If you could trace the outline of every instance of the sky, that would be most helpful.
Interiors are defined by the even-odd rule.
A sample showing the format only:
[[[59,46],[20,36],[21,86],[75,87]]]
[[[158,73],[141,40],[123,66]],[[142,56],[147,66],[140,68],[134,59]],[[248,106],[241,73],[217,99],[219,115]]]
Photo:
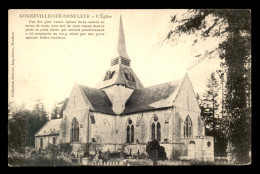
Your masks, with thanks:
[[[212,72],[219,68],[220,61],[218,57],[205,60],[191,69],[187,69],[198,59],[195,56],[207,49],[216,47],[218,43],[217,39],[205,42],[201,41],[198,45],[192,46],[193,36],[182,36],[179,40],[161,45],[158,44],[166,37],[172,26],[170,22],[171,16],[184,12],[186,10],[70,10],[66,11],[58,10],[54,11],[48,10],[17,10],[9,13],[9,39],[11,32],[14,32],[15,51],[14,86],[14,97],[10,97],[10,90],[11,86],[9,81],[9,101],[14,101],[18,104],[25,103],[27,108],[31,108],[36,99],[41,99],[44,103],[48,111],[50,112],[55,103],[60,101],[70,96],[73,85],[77,83],[91,87],[95,87],[106,71],[109,68],[113,53],[116,47],[119,27],[119,21],[120,15],[122,16],[127,52],[131,60],[131,66],[135,73],[139,78],[145,87],[171,81],[182,78],[188,71],[193,86],[196,93],[202,94],[205,90],[206,83]],[[25,14],[28,13],[81,13],[94,15],[99,14],[109,15],[112,17],[104,19],[105,32],[105,36],[80,36],[68,37],[64,40],[27,40],[24,36],[24,25],[28,22],[29,18],[19,18],[19,14]],[[9,49],[9,68],[11,61]],[[9,70],[9,77],[11,72]]]

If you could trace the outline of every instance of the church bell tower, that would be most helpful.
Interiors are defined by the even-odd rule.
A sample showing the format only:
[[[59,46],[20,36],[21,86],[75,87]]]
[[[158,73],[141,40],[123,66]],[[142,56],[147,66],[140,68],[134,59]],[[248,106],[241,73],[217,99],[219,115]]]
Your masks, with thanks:
[[[131,67],[131,61],[127,53],[124,33],[122,19],[120,15],[119,31],[118,38],[115,51],[108,70],[100,81],[97,86],[98,89],[101,89],[105,91],[111,101],[113,106],[112,107],[115,113],[118,114],[122,113],[125,108],[125,104],[128,99],[131,95],[133,91],[133,90],[143,88],[143,86],[141,82],[134,72]]]

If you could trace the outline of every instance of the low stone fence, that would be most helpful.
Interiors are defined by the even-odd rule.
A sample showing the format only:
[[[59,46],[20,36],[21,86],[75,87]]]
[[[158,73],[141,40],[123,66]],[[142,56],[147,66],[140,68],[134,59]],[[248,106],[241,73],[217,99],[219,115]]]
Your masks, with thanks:
[[[82,165],[87,166],[127,166],[127,164],[128,164],[126,160],[118,161],[108,161],[106,162],[101,160],[95,161],[89,161],[89,159],[87,158],[82,158]]]

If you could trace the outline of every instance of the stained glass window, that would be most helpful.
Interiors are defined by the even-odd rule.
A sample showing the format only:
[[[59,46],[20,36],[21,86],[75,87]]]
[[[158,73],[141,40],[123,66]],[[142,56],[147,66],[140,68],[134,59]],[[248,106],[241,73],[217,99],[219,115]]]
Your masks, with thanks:
[[[71,134],[71,141],[74,142],[78,142],[79,140],[79,124],[76,118],[75,117],[72,121]]]
[[[192,133],[192,122],[189,116],[188,115],[184,123],[184,137],[191,137]]]

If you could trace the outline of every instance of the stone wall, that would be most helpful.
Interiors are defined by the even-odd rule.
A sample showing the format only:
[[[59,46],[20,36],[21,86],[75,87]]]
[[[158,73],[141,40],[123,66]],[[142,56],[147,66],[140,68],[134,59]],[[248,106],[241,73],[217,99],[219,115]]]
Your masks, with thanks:
[[[179,118],[176,120],[181,122],[180,125],[181,125],[178,131],[176,131],[181,133],[177,135],[179,136],[176,138],[179,139],[183,137],[183,126],[185,121],[188,115],[191,119],[192,123],[192,136],[196,137],[197,136],[204,136],[204,130],[205,128],[203,122],[200,117],[200,108],[197,101],[192,85],[188,76],[186,75],[182,83],[178,93],[174,102],[175,114]]]
[[[89,128],[90,133],[89,135],[90,139],[89,142],[97,143],[101,143],[105,144],[110,143],[115,143],[115,122],[116,116],[112,115],[108,115],[100,113],[94,113],[96,112],[92,113],[94,120],[94,121],[92,124],[90,121],[90,130]]]
[[[61,142],[64,143],[69,143],[70,141],[70,136],[71,124],[73,119],[76,118],[79,124],[79,142],[83,143],[87,143],[88,118],[90,105],[88,103],[81,93],[81,91],[77,85],[74,85],[73,89],[69,98],[66,108],[63,113],[63,118],[60,125],[60,132]]]
[[[43,143],[43,149],[45,149],[48,145],[49,144],[53,144],[53,137],[57,138],[56,139],[56,144],[57,146],[60,142],[60,138],[59,135],[52,135],[48,136],[43,136],[35,137],[35,147],[38,151],[40,147],[40,140],[42,137]]]
[[[213,137],[210,137],[206,136],[208,137],[194,138],[183,138],[182,141],[183,145],[182,148],[182,152],[183,150],[181,157],[185,157],[187,159],[194,159],[208,161],[214,161],[214,150]]]
[[[203,144],[204,148],[203,146],[204,152],[203,157],[205,161],[214,161],[214,142],[213,137],[207,136],[204,139]]]
[[[169,110],[155,111],[141,113],[129,115],[121,116],[108,115],[100,113],[93,113],[94,118],[96,123],[90,123],[90,142],[95,139],[96,142],[101,143],[122,144],[126,143],[127,131],[128,120],[131,119],[134,127],[134,144],[138,142],[139,143],[146,143],[151,140],[151,126],[154,116],[156,115],[161,125],[161,142],[165,142],[163,141],[168,138],[168,142],[172,140],[173,129],[172,122],[173,116],[172,111],[170,108]]]
[[[117,138],[117,142],[120,143],[125,143],[126,141],[126,135],[127,131],[126,131],[128,123],[128,120],[131,119],[133,123],[135,131],[134,138],[134,143],[138,142],[137,141],[137,139],[139,143],[147,143],[147,142],[152,140],[151,133],[151,125],[153,121],[155,114],[158,118],[158,122],[160,122],[161,128],[161,142],[163,142],[166,138],[169,141],[173,140],[172,139],[173,128],[172,123],[173,116],[172,111],[171,109],[165,109],[167,110],[155,111],[145,112],[128,115],[125,115],[117,118],[116,123],[116,128],[118,133]]]

